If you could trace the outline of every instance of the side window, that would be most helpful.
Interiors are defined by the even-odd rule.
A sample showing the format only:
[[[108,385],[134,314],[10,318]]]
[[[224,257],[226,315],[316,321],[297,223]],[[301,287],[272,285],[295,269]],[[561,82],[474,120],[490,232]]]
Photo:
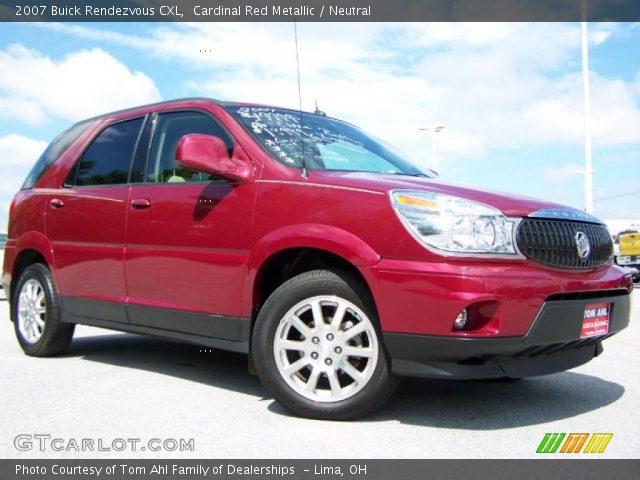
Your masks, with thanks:
[[[206,181],[217,180],[215,176],[181,168],[175,160],[175,151],[181,136],[188,134],[206,134],[220,137],[226,144],[231,153],[233,146],[233,141],[220,124],[204,113],[188,111],[190,112],[170,112],[159,115],[153,138],[147,172],[147,181],[158,183],[176,183]]]
[[[118,123],[105,128],[93,141],[81,157],[76,176],[75,185],[80,186],[126,184],[128,180],[130,166],[140,129],[143,122],[143,117]]]
[[[78,123],[74,125],[66,131],[57,136],[49,145],[37,161],[31,170],[21,188],[22,189],[29,189],[33,187],[49,168],[71,145],[87,128],[92,123],[92,119]]]
[[[133,183],[145,182],[145,174],[147,157],[149,152],[149,142],[153,126],[152,116],[150,114],[145,121],[137,143],[136,151],[132,163],[129,181]]]

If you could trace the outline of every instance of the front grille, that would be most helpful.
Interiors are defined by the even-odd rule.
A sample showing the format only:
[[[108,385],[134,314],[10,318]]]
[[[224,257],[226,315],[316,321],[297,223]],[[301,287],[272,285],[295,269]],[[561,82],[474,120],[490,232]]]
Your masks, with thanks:
[[[533,218],[525,218],[520,224],[517,231],[516,240],[519,250],[529,259],[547,265],[560,268],[587,269],[601,266],[610,262],[613,254],[613,247],[610,235],[605,226],[591,223],[560,220],[552,220]],[[590,255],[584,260],[579,257],[575,234],[579,231],[583,232],[588,238],[591,249]]]

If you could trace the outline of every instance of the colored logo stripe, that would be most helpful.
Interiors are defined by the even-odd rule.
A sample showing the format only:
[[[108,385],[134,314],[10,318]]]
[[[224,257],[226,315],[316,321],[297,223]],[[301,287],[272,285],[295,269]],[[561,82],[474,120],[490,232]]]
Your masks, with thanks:
[[[545,434],[535,453],[547,453],[552,454],[557,453],[588,453],[592,454],[597,453],[603,453],[607,447],[613,435],[612,433],[571,433],[567,435],[566,433],[545,433]],[[585,442],[587,446],[583,449]]]
[[[537,453],[556,453],[559,446],[565,436],[565,433],[546,433],[544,437],[537,450]]]
[[[591,438],[584,451],[584,453],[603,453],[611,439],[613,435],[612,433],[594,433]]]
[[[589,433],[571,433],[567,438],[562,447],[559,453],[579,453],[583,446],[589,436]]]

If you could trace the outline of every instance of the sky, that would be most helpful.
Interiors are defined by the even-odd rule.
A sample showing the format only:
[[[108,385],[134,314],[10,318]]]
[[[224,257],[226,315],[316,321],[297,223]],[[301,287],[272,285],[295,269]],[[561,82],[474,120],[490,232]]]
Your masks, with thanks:
[[[584,169],[584,124],[579,23],[486,24],[426,23],[300,23],[298,29],[302,108],[313,111],[316,102],[327,114],[353,123],[395,145],[424,168],[432,166],[432,135],[419,128],[442,124],[446,128],[437,135],[437,170],[444,181],[537,197],[584,209],[583,176],[576,172]],[[0,25],[0,232],[6,229],[8,205],[33,163],[56,134],[82,118],[141,104],[184,97],[199,96],[299,108],[293,23],[254,23],[142,24],[128,23],[16,24],[4,23]],[[640,24],[589,24],[590,68],[595,214],[605,219],[640,219]]]

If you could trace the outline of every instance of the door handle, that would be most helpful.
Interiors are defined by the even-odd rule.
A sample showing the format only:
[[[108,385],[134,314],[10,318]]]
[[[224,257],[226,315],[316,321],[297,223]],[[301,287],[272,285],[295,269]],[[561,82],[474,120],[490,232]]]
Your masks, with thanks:
[[[134,209],[145,209],[151,207],[151,203],[148,199],[140,198],[139,199],[135,199],[131,200],[131,207]]]
[[[60,199],[56,198],[54,198],[50,200],[50,207],[56,209],[62,208],[64,206],[64,202]]]

